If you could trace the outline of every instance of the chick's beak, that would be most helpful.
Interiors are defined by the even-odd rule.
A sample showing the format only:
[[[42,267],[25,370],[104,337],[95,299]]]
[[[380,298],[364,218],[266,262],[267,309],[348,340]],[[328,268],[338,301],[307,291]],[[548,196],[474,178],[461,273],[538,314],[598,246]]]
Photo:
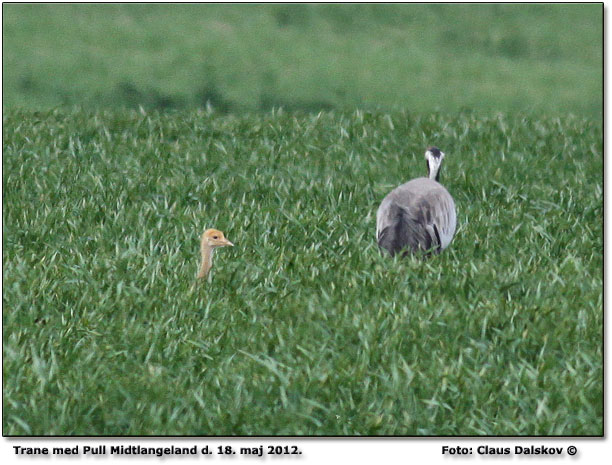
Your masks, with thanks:
[[[226,246],[234,246],[234,244],[228,240],[226,238],[223,245]]]

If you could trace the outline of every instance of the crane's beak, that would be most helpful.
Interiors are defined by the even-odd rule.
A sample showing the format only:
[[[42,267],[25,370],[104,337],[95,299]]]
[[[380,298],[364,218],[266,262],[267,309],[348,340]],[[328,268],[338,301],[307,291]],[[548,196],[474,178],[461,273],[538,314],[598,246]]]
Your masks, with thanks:
[[[234,246],[234,244],[228,240],[226,238],[225,241],[223,245],[224,246]]]

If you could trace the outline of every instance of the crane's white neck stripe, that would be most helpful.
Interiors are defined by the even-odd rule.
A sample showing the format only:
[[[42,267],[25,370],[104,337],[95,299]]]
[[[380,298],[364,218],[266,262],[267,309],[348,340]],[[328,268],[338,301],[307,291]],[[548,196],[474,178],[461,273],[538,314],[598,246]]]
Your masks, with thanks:
[[[430,179],[439,180],[439,171],[441,167],[442,161],[445,155],[442,151],[439,156],[434,155],[431,151],[427,150],[425,154],[426,159],[428,164],[429,176]]]

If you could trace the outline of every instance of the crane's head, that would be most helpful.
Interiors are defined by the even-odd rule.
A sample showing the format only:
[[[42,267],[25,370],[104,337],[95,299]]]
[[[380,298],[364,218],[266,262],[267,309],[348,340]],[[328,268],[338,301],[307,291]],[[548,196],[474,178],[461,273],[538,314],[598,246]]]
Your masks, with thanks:
[[[208,229],[203,233],[202,238],[202,244],[205,244],[212,248],[227,246],[233,246],[234,244],[225,238],[224,234],[220,231],[215,229]]]
[[[445,154],[440,149],[434,146],[432,146],[426,149],[425,158],[427,162],[428,173],[428,177],[439,182],[440,170]]]

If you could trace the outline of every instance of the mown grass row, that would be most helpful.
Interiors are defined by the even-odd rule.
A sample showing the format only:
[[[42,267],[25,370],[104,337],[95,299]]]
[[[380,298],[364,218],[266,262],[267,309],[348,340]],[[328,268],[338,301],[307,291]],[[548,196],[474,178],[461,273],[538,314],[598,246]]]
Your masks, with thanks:
[[[602,392],[602,129],[595,121],[570,116],[554,118],[529,114],[485,117],[469,112],[454,115],[362,112],[301,115],[277,111],[263,115],[223,116],[203,111],[160,114],[147,112],[62,110],[4,112],[3,227],[4,434],[382,435],[599,435],[603,427]],[[394,260],[380,255],[374,240],[376,206],[391,188],[426,171],[422,151],[433,143],[448,154],[441,178],[456,200],[459,228],[451,247],[433,260]],[[192,289],[198,263],[198,236],[206,227],[222,229],[236,247],[217,251],[211,282]]]

